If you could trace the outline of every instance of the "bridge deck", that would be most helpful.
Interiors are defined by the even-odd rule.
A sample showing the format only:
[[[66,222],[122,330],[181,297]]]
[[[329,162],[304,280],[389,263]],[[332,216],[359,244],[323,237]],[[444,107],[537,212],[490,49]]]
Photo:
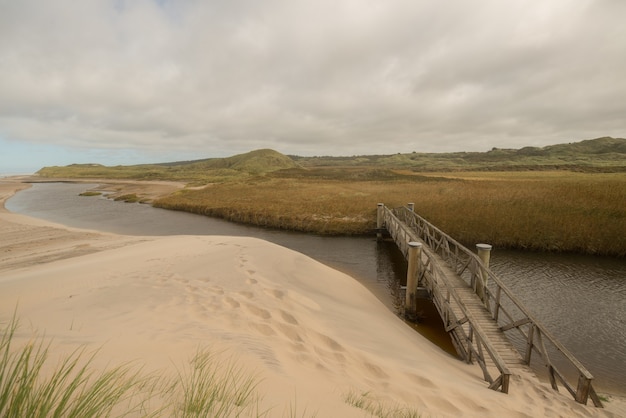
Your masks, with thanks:
[[[535,374],[531,362],[533,352],[538,354],[552,386],[556,391],[560,382],[577,401],[585,405],[590,397],[596,407],[603,406],[592,385],[593,376],[543,325],[533,317],[521,303],[488,267],[488,256],[483,260],[423,218],[415,214],[411,205],[391,210],[379,203],[377,215],[378,230],[386,229],[409,262],[407,278],[406,310],[414,313],[417,307],[416,287],[421,286],[428,291],[459,354],[465,361],[478,363],[490,388],[508,393],[510,376],[517,374]],[[553,359],[556,355],[579,377],[575,383],[557,367]],[[521,341],[515,340],[523,347],[515,347],[506,333],[514,331],[523,337]]]
[[[494,346],[511,371],[522,369],[531,373],[530,367],[524,363],[521,356],[500,328],[480,299],[466,283],[455,273],[449,268],[444,266],[445,279],[456,292],[464,302],[465,306],[472,316],[474,322],[480,326],[488,338],[490,343]],[[451,306],[453,311],[458,318],[463,317],[463,314],[456,304]],[[440,265],[444,265],[443,260]]]
[[[497,351],[512,372],[516,370],[523,369],[528,373],[532,373],[531,369],[523,360],[521,356],[493,318],[480,299],[477,295],[453,270],[446,266],[444,261],[436,254],[430,255],[436,259],[440,266],[443,273],[442,277],[457,294],[462,300],[466,308],[472,316],[472,321],[480,326],[491,344]],[[450,308],[457,318],[462,318],[464,314],[458,305],[454,304],[450,304]],[[494,367],[490,358],[486,357],[485,360],[489,368]],[[434,301],[436,306],[438,301]]]

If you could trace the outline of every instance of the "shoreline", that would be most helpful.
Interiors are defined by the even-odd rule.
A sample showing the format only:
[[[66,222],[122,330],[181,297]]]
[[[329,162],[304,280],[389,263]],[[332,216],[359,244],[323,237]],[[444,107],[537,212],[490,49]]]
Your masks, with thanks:
[[[34,175],[25,175],[0,178],[0,182],[6,182],[17,181],[25,183],[92,183],[100,185],[92,190],[96,191],[105,192],[110,192],[110,197],[113,198],[126,194],[137,194],[142,201],[146,203],[150,203],[154,200],[168,195],[182,189],[186,188],[186,182],[168,181],[154,181],[150,180],[144,181],[119,179],[97,178],[51,178],[41,177]]]
[[[360,215],[356,226],[346,226],[346,221],[353,221],[345,217],[336,222],[325,221],[319,222],[324,217],[298,209],[298,215],[288,213],[294,208],[275,207],[266,212],[254,207],[239,207],[231,201],[214,207],[209,201],[201,204],[178,200],[177,191],[197,191],[207,186],[188,186],[186,182],[158,180],[134,180],[103,178],[52,178],[27,175],[12,178],[35,183],[52,183],[56,182],[79,183],[100,183],[93,191],[106,192],[108,198],[148,204],[157,208],[196,214],[243,225],[327,236],[373,236],[375,231],[375,204],[371,205],[373,210],[366,215]],[[557,243],[550,241],[549,245],[541,245],[532,240],[525,242],[490,242],[500,249],[536,253],[592,256],[605,257],[618,260],[624,259],[625,253],[617,246],[602,250],[577,246],[574,242],[566,242]],[[474,230],[470,227],[469,235],[459,242],[471,248],[473,243],[486,241],[477,234],[480,230]],[[551,223],[557,222],[558,218],[544,220],[544,227]],[[250,193],[250,190],[245,190],[241,193]],[[512,235],[517,236],[517,232],[513,231]]]
[[[278,405],[276,417],[296,394],[299,405],[322,416],[368,416],[363,411],[346,404],[343,398],[346,391],[369,392],[388,404],[410,405],[426,416],[618,416],[626,412],[618,399],[608,402],[605,410],[582,406],[529,375],[513,377],[509,396],[489,390],[477,366],[468,365],[446,354],[404,324],[356,280],[298,253],[258,239],[226,237],[130,237],[68,228],[5,211],[4,200],[24,184],[0,181],[0,231],[3,237],[0,264],[0,301],[6,310],[0,317],[4,322],[17,305],[21,322],[54,338],[54,355],[72,350],[84,344],[91,349],[99,349],[98,364],[120,364],[127,361],[139,361],[148,370],[166,374],[172,373],[172,367],[191,357],[199,346],[210,346],[231,351],[249,371],[262,375],[261,389],[269,405]]]

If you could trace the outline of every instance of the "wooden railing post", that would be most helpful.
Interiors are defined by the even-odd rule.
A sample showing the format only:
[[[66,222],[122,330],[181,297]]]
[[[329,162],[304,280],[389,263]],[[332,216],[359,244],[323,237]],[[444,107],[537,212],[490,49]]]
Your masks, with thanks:
[[[590,380],[585,378],[585,376],[580,375],[579,377],[576,394],[575,399],[578,403],[586,404],[588,399],[591,387]]]
[[[408,252],[407,286],[406,290],[405,307],[405,316],[414,317],[416,313],[416,292],[418,276],[420,268],[421,256],[421,243],[412,241],[408,243],[409,247]]]
[[[490,258],[490,254],[492,247],[491,245],[480,243],[476,245],[478,255],[482,262],[484,269],[480,268],[480,278],[479,282],[476,287],[476,292],[481,299],[488,308],[489,306],[489,301],[485,294],[487,294],[486,290],[488,282],[488,274],[485,269],[489,268]]]
[[[382,231],[384,220],[384,204],[382,203],[378,203],[377,208],[377,240],[381,240],[382,238]]]

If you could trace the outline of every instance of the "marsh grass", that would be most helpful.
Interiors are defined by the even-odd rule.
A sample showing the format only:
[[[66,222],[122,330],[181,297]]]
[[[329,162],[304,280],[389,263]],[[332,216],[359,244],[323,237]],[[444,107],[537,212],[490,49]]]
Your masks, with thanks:
[[[136,203],[140,201],[140,199],[137,195],[133,193],[134,194],[125,194],[114,198],[115,201],[122,201],[128,203]]]
[[[323,178],[317,173],[314,178],[271,175],[235,182],[212,185],[199,190],[184,190],[156,201],[154,206],[218,217],[231,221],[267,227],[330,235],[370,234],[376,225],[376,204],[381,202],[392,208],[413,202],[418,213],[464,244],[471,246],[478,242],[486,242],[501,248],[506,248],[626,256],[626,174],[619,173],[605,174],[574,173],[558,171],[535,173],[465,173],[428,176],[403,176],[382,180],[334,180],[330,174]]]
[[[626,200],[626,139],[605,137],[573,143],[542,147],[526,147],[518,150],[494,149],[485,153],[403,154],[342,157],[288,157],[271,150],[259,150],[226,158],[146,165],[107,167],[96,164],[76,164],[64,167],[45,167],[37,173],[40,177],[95,178],[184,181],[193,186],[212,185],[202,190],[184,190],[155,202],[155,206],[201,214],[254,225],[330,235],[366,234],[375,229],[375,205],[381,201],[391,208],[414,201],[417,212],[467,246],[482,241],[505,248],[626,256],[626,211],[623,204]],[[137,196],[119,197],[127,201],[138,201]]]

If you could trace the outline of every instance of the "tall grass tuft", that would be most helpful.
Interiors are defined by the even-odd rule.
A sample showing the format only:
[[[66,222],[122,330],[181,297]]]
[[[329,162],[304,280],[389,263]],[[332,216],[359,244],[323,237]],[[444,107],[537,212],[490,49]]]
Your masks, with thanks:
[[[367,412],[370,416],[380,418],[418,418],[421,416],[419,412],[413,408],[396,404],[390,405],[376,399],[368,392],[357,393],[355,390],[350,390],[344,396],[344,401],[349,405]]]
[[[191,361],[188,370],[179,371],[178,380],[182,394],[177,389],[178,399],[173,400],[174,408],[173,415],[180,418],[197,417],[237,417],[245,413],[250,413],[258,403],[259,399],[256,390],[258,382],[254,375],[249,374],[232,360],[223,361],[217,358],[215,353],[207,351],[199,351]]]
[[[15,315],[3,330],[0,340],[0,417],[30,417],[35,418],[54,417],[75,418],[109,416],[115,410],[124,410],[117,416],[126,416],[141,410],[145,398],[140,400],[136,395],[146,389],[148,381],[139,377],[139,373],[126,366],[122,366],[97,374],[92,368],[93,355],[83,362],[84,350],[77,350],[64,359],[50,372],[43,373],[48,361],[49,345],[45,345],[41,339],[33,339],[22,346],[14,348],[12,344],[18,325]]]

